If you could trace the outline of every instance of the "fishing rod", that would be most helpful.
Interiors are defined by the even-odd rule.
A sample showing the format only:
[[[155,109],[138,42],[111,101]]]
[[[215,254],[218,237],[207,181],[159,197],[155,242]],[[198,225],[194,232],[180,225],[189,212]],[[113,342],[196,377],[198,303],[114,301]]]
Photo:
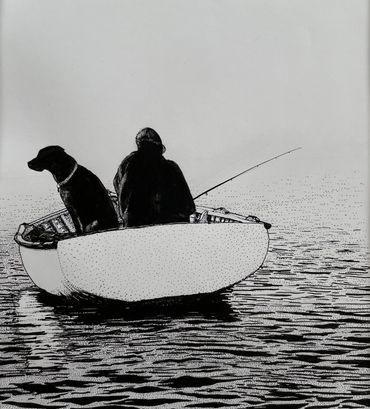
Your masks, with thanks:
[[[280,157],[301,149],[303,148],[299,147],[294,149],[293,149],[278,155],[274,157],[262,162],[247,169],[228,179],[210,188],[193,198],[193,200],[195,200],[213,190],[230,181],[262,165]]]

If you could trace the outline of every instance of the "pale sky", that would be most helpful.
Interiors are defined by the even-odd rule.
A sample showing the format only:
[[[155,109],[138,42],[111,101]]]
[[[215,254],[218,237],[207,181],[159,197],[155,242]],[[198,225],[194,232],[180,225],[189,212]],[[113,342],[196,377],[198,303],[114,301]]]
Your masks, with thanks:
[[[2,0],[2,25],[2,112],[0,150],[0,178],[52,179],[30,171],[25,164],[43,147],[52,144],[61,145],[81,164],[89,168],[105,181],[112,179],[122,158],[135,148],[134,137],[142,127],[150,126],[157,130],[167,148],[166,156],[179,163],[190,183],[206,188],[258,162],[298,146],[305,147],[302,151],[275,162],[258,175],[264,178],[296,174],[306,175],[316,172],[336,173],[358,171],[367,173],[369,117],[368,52],[368,0],[41,0]]]

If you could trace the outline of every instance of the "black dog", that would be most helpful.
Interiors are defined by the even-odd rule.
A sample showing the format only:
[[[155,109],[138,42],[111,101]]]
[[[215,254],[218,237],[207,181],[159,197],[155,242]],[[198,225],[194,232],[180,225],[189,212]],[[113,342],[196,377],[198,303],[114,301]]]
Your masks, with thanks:
[[[36,158],[27,163],[29,168],[36,171],[48,170],[53,176],[58,185],[60,195],[67,209],[71,216],[75,226],[77,235],[93,231],[104,230],[118,227],[118,219],[112,202],[107,191],[97,176],[82,166],[78,165],[74,158],[70,156],[59,146],[49,146],[40,150]]]

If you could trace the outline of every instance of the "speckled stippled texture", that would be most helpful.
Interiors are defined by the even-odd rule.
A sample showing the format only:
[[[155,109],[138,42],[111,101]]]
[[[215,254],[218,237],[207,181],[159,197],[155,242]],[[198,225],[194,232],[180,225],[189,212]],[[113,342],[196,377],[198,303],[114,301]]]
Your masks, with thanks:
[[[238,224],[188,224],[153,226],[106,232],[61,241],[58,245],[59,258],[63,273],[71,289],[107,298],[129,301],[134,301],[172,296],[212,292],[230,285],[241,280],[258,269],[265,257],[268,246],[268,234],[263,225],[254,223]]]

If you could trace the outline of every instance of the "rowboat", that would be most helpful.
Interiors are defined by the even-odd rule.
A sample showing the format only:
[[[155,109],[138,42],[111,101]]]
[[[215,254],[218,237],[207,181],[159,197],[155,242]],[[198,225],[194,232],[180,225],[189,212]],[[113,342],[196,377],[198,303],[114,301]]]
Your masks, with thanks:
[[[32,222],[20,224],[14,240],[18,243],[24,268],[35,285],[49,294],[73,298],[88,297],[132,302],[182,296],[212,293],[231,286],[255,272],[263,263],[268,250],[269,239],[268,230],[271,226],[254,216],[244,216],[230,212],[223,208],[215,209],[199,205],[188,223],[181,223],[149,226],[133,228],[121,228],[77,236],[71,217],[66,209],[55,212]],[[44,231],[44,240],[38,240],[34,232]]]

